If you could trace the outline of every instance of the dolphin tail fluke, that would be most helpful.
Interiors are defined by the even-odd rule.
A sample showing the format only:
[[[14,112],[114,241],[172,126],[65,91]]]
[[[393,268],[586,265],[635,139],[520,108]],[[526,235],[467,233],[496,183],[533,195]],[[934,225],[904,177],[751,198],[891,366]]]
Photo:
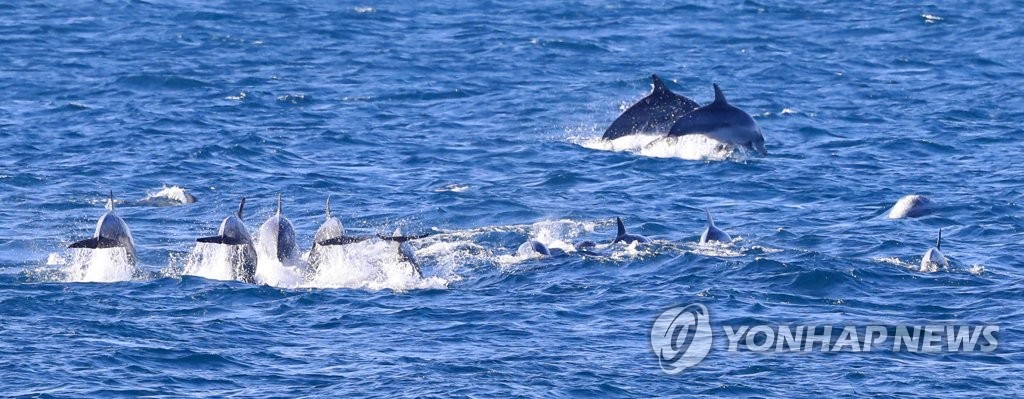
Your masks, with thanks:
[[[244,240],[238,238],[232,237],[222,236],[218,236],[206,237],[199,238],[195,241],[202,243],[208,243],[228,245],[242,245],[246,243]]]
[[[936,243],[936,249],[942,250],[941,249],[941,240],[942,236],[941,227],[938,231],[938,235]]]
[[[620,237],[626,234],[626,230],[624,224],[621,219],[621,218],[617,217],[616,219],[617,227],[617,237]]]
[[[97,249],[110,248],[122,246],[119,241],[101,237],[95,237],[83,240],[71,244],[68,248],[82,248]]]
[[[362,237],[344,236],[329,239],[316,242],[317,245],[321,246],[340,245],[344,245],[361,242],[366,240],[371,237]]]
[[[325,212],[326,216],[325,220],[329,220],[331,217],[331,208],[330,206],[331,198],[330,194],[329,194],[326,201]]]
[[[114,211],[115,209],[115,202],[112,190],[110,190],[107,204],[106,205],[109,211]]]
[[[282,194],[279,193],[277,208],[277,215],[281,215],[282,213]]]
[[[241,221],[243,218],[243,214],[245,203],[246,198],[242,196],[237,212],[237,216]]]
[[[718,84],[714,82],[713,86],[714,88],[715,100],[714,98],[714,103],[727,104],[726,98],[725,97]]]

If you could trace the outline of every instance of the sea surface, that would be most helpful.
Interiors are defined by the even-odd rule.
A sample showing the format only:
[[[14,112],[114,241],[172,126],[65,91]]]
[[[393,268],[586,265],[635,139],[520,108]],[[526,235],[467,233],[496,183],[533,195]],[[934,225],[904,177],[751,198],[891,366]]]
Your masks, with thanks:
[[[1024,95],[1024,22],[1021,2],[728,1],[704,2],[483,1],[436,4],[430,2],[26,1],[0,3],[0,395],[18,397],[431,397],[726,396],[791,397],[1020,396],[1024,385],[1024,252]],[[916,353],[905,351],[770,353],[728,351],[721,335],[705,360],[677,375],[664,374],[651,347],[651,324],[665,309],[693,304],[707,306],[714,329],[737,325],[999,325],[999,349],[985,353]],[[350,234],[431,234],[412,243],[424,275],[417,277],[386,242],[371,240],[337,252],[325,270],[305,276],[302,262],[286,265],[260,260],[259,285],[230,280],[214,244],[196,244],[247,198],[245,222],[252,233],[275,212],[279,193],[304,252],[323,219],[326,197]],[[600,141],[603,131],[624,109],[647,94],[654,72],[675,92],[707,104],[717,82],[731,103],[752,115],[764,132],[769,155],[761,157],[701,139]],[[111,191],[137,245],[139,271],[122,268],[120,249],[67,249],[70,243],[90,237]],[[890,220],[888,208],[908,194],[927,195],[936,205],[934,212],[921,218]],[[922,270],[918,263],[941,229],[949,269]],[[707,208],[733,242],[698,246]],[[653,244],[603,246],[615,236],[615,217]],[[532,238],[568,254],[542,258],[519,247]],[[597,253],[574,252],[573,244],[585,239],[602,243]]]

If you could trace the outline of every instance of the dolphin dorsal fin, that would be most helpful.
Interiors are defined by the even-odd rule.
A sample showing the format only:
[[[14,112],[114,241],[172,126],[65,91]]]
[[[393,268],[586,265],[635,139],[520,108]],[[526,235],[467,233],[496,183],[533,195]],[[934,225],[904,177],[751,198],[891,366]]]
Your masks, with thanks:
[[[279,193],[278,203],[277,208],[277,215],[281,215],[282,213],[282,194]]]
[[[725,97],[718,84],[714,82],[713,86],[714,90],[715,98],[713,103],[716,104],[727,104],[727,101]]]
[[[242,196],[237,212],[237,216],[240,220],[243,219],[243,214],[245,203],[246,198]]]
[[[941,227],[938,231],[938,237],[936,243],[936,249],[941,250],[941,237],[942,239],[941,231]]]
[[[621,218],[617,217],[616,219],[617,227],[617,238],[626,234],[626,230],[624,224],[621,219]]]
[[[402,235],[402,230],[400,226],[399,225],[394,231],[392,235],[395,237],[398,237]]]
[[[113,190],[110,190],[108,200],[108,201],[106,205],[107,209],[112,212],[115,211],[115,204],[114,197],[112,191]]]
[[[325,220],[329,220],[331,217],[331,211],[330,204],[331,198],[330,194],[329,194],[326,201],[325,213],[326,215]]]
[[[707,218],[707,222],[709,227],[715,227],[713,219],[708,208],[705,208],[705,210]]]
[[[652,94],[665,93],[670,91],[667,88],[664,84],[660,77],[655,74],[651,75],[653,89],[652,90]]]

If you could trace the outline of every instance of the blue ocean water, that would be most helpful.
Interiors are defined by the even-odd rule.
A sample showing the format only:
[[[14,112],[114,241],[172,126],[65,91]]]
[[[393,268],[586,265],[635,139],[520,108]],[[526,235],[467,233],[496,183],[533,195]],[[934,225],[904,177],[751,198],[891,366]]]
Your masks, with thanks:
[[[1024,33],[1019,2],[689,2],[681,4],[535,1],[446,4],[315,2],[21,2],[0,5],[0,210],[0,391],[6,396],[54,397],[223,396],[261,397],[400,396],[1017,396],[1022,388],[1022,196]],[[994,353],[749,353],[716,349],[699,365],[673,377],[663,373],[648,341],[652,322],[665,308],[704,303],[716,324],[999,324],[1000,347]],[[352,233],[432,232],[415,243],[424,277],[404,277],[381,245],[366,245],[338,260],[338,270],[305,281],[281,272],[259,285],[216,279],[194,238],[211,235],[244,195],[249,199],[247,224],[253,232],[275,209],[278,192],[303,248],[309,247],[330,193],[334,212]],[[672,90],[706,104],[717,81],[733,104],[752,114],[765,133],[768,157],[710,151],[704,143],[640,143],[624,150],[596,140],[625,107],[647,94],[652,72],[668,80]],[[91,234],[110,189],[134,235],[143,274],[97,283],[80,267],[97,259],[66,246]],[[614,236],[617,215],[634,232],[654,238],[652,246],[611,248],[607,253],[534,259],[516,252],[531,237],[556,247]],[[916,193],[932,197],[938,210],[922,219],[888,220],[885,213],[901,196]],[[950,269],[923,273],[916,264],[941,227]],[[698,247],[706,206],[735,241],[726,247]],[[188,206],[165,200],[170,187],[185,188],[199,199]]]

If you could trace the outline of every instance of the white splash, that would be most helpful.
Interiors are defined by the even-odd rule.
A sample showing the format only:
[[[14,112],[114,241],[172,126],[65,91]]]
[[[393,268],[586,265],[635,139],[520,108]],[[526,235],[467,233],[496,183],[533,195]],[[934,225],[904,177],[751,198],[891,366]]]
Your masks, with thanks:
[[[923,273],[934,273],[941,270],[948,271],[948,270],[933,262],[920,262],[920,257],[914,261],[908,262],[895,257],[885,257],[883,258],[876,258],[875,261],[885,263],[911,270]]]
[[[321,249],[321,259],[319,268],[301,287],[318,288],[352,288],[356,289],[406,291],[414,289],[442,289],[447,288],[449,280],[441,276],[418,276],[413,265],[402,259],[394,243],[374,239],[352,244],[336,246],[327,246]]]
[[[164,185],[159,191],[151,192],[141,201],[146,202],[165,203],[180,204],[191,204],[195,202],[196,198],[184,188],[177,186],[168,186]]]
[[[185,267],[181,274],[196,276],[214,280],[235,280],[234,265],[241,257],[245,247],[205,243],[197,243],[185,260]]]
[[[738,152],[732,146],[719,142],[706,136],[697,134],[674,137],[667,137],[663,135],[651,135],[639,134],[626,136],[613,140],[607,140],[597,137],[578,139],[577,144],[589,149],[619,152],[626,152],[638,155],[657,158],[677,158],[689,160],[726,160]]]
[[[469,190],[470,186],[465,184],[452,183],[438,188],[433,191],[438,192],[447,192],[460,193]]]
[[[735,245],[742,241],[742,237],[733,237],[732,241],[728,242],[709,241],[703,244],[696,242],[691,244],[691,251],[696,254],[704,256],[715,257],[738,257],[744,255],[744,251]]]
[[[103,249],[71,249],[71,260],[66,262],[64,269],[67,281],[74,282],[112,282],[132,280],[138,273],[137,267],[130,262],[128,252],[123,248],[116,247]]]
[[[258,283],[280,288],[296,288],[302,285],[305,279],[305,264],[297,263],[284,264],[274,257],[266,257],[261,255],[258,260],[255,274],[255,278]]]

